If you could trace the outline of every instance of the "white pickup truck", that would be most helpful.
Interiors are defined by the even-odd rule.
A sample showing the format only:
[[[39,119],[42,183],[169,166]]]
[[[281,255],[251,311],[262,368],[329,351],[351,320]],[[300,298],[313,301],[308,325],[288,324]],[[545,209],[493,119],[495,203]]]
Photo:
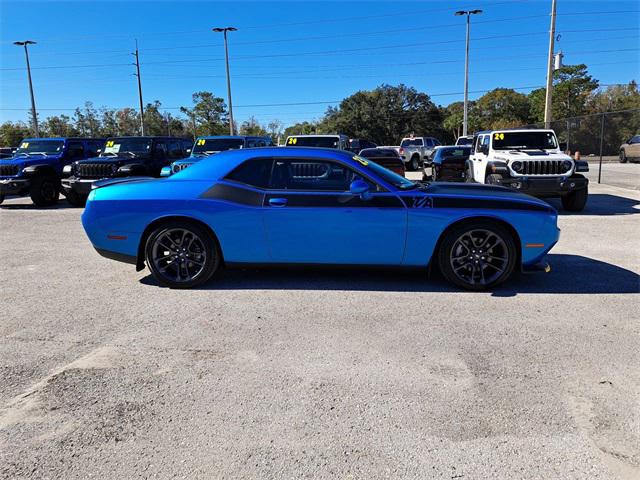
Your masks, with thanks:
[[[583,211],[588,197],[588,179],[578,172],[588,172],[588,162],[575,160],[561,151],[554,130],[522,129],[520,130],[504,130],[484,131],[475,133],[471,154],[467,163],[465,178],[467,182],[500,185],[539,197],[560,197],[564,209],[570,211]]]
[[[430,159],[435,147],[442,144],[436,139],[432,137],[417,137],[411,136],[403,138],[398,149],[398,152],[401,158],[409,170],[417,171],[425,165],[430,163]]]

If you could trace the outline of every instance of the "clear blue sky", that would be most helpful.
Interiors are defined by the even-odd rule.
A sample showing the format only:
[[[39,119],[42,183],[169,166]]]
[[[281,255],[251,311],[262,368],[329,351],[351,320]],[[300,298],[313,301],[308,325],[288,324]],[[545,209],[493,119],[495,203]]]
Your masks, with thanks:
[[[191,106],[191,93],[207,89],[226,99],[222,36],[210,31],[213,26],[236,26],[239,30],[230,34],[230,47],[234,113],[239,122],[252,115],[264,123],[277,118],[287,124],[320,117],[329,104],[252,106],[279,103],[331,102],[363,89],[371,89],[379,85],[405,83],[431,95],[436,103],[443,105],[462,99],[464,56],[464,18],[452,15],[458,9],[482,8],[485,13],[472,17],[470,85],[471,99],[495,87],[519,87],[523,93],[544,84],[551,0],[485,0],[341,2],[253,2],[105,1],[45,2],[0,0],[0,120],[26,120],[29,101],[23,50],[11,42],[31,38],[39,43],[29,49],[39,117],[71,112],[88,100],[98,107],[138,106],[132,52],[136,37],[139,43],[145,104],[157,99],[166,107]],[[565,53],[565,64],[587,63],[591,74],[603,84],[626,83],[639,77],[639,33],[640,5],[638,1],[558,0],[557,49]]]

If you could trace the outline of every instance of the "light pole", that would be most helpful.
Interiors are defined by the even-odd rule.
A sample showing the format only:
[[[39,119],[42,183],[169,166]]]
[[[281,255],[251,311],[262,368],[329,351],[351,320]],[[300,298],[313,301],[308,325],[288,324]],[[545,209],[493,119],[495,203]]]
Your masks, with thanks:
[[[139,54],[137,40],[136,41],[136,48],[133,54],[135,58],[135,63],[132,65],[136,66],[136,73],[133,75],[137,77],[137,79],[139,98],[140,114],[141,132],[141,136],[145,136],[144,111],[142,92],[140,71]]]
[[[225,53],[226,69],[228,101],[229,107],[230,134],[234,136],[234,130],[233,109],[232,104],[231,89],[229,67],[228,47],[227,38],[227,31],[237,31],[237,28],[233,27],[225,27],[223,28],[217,27],[212,29],[215,32],[223,32],[224,38]]]
[[[467,136],[468,132],[468,80],[469,58],[470,25],[470,16],[474,14],[478,14],[482,13],[482,10],[477,9],[475,10],[464,10],[455,12],[456,16],[466,15],[466,39],[465,62],[465,70],[464,93],[463,129],[463,136]]]
[[[552,98],[553,82],[554,60],[554,42],[555,32],[556,10],[556,0],[552,0],[551,13],[551,17],[548,55],[547,66],[547,73],[545,99],[545,111],[544,116],[545,128],[549,129],[551,127],[552,115]]]
[[[37,43],[28,39],[24,41],[18,41],[14,42],[14,45],[23,46],[25,51],[27,70],[30,93],[31,103],[31,107],[32,121],[35,137],[39,137],[39,132],[37,116],[36,112],[35,101],[32,82],[28,52],[28,45],[34,45]]]

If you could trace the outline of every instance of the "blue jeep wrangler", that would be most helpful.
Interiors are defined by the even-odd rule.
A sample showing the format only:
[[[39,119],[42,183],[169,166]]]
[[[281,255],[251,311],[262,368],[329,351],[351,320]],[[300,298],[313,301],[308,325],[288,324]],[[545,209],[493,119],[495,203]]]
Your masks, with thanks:
[[[163,168],[160,176],[169,176],[182,170],[206,157],[223,151],[235,149],[274,146],[270,137],[250,136],[203,136],[197,138],[194,144],[189,157],[178,160],[174,162],[168,167]]]
[[[22,141],[12,157],[0,160],[0,204],[7,195],[29,195],[36,206],[41,207],[54,205],[58,201],[61,190],[61,178],[64,166],[75,161],[95,156],[104,144],[104,139],[88,138],[27,138]]]

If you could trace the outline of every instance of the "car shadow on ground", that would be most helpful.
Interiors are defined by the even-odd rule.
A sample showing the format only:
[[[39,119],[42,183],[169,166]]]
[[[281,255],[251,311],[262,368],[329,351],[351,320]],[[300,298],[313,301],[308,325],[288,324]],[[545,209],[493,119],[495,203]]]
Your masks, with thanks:
[[[82,212],[82,208],[77,208],[68,203],[66,200],[62,199],[54,205],[46,207],[39,207],[35,205],[27,198],[23,203],[4,203],[0,204],[0,209],[9,210],[18,210],[41,211],[53,210],[68,209],[76,209]]]
[[[640,200],[636,200],[631,198],[616,195],[606,194],[589,194],[587,204],[585,208],[582,212],[569,212],[563,209],[559,198],[551,198],[544,200],[558,210],[559,215],[573,216],[588,215],[597,215],[602,216],[617,215],[640,214]]]
[[[246,269],[226,269],[218,273],[212,280],[197,288],[203,290],[315,290],[338,291],[419,292],[465,292],[447,283],[437,272],[429,278],[424,270],[407,270],[372,268],[360,269],[356,267],[346,268],[300,267],[267,267]],[[535,294],[541,293],[570,294],[607,294],[640,293],[640,276],[633,272],[611,264],[582,256],[562,254],[550,254],[547,259],[552,266],[552,273],[523,274],[517,273],[504,285],[497,288],[492,292],[493,296],[508,297],[526,293]],[[146,285],[159,286],[150,274],[139,281]]]

